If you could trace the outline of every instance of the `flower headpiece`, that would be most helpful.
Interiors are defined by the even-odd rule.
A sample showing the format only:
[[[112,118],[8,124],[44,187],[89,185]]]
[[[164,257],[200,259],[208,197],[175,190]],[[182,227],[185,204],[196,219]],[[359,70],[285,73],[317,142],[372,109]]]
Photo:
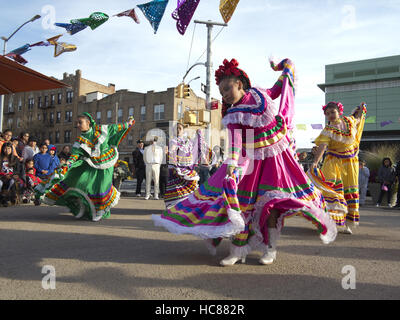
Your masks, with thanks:
[[[216,84],[219,85],[223,78],[227,77],[228,76],[234,76],[244,78],[247,82],[247,84],[249,88],[251,87],[251,83],[249,78],[247,74],[242,70],[238,67],[239,63],[236,59],[232,59],[230,62],[226,59],[224,59],[223,63],[215,73]]]
[[[340,116],[343,115],[343,109],[344,111],[342,103],[338,102],[337,102],[332,101],[327,104],[323,106],[322,105],[322,109],[325,113],[325,110],[329,104],[335,104],[335,106],[337,106],[339,113]]]

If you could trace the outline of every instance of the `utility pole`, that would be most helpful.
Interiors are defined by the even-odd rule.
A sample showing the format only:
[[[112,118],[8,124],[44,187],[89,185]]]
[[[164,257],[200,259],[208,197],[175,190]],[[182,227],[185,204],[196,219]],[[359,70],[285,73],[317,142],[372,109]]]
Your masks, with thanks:
[[[212,39],[211,34],[212,36],[212,30],[214,25],[225,26],[223,27],[229,26],[225,23],[214,22],[210,20],[206,21],[203,21],[195,20],[194,23],[203,24],[207,25],[207,60],[205,64],[206,68],[206,109],[210,109],[211,97],[211,77],[212,63],[211,59],[212,53],[211,47]]]
[[[207,25],[207,60],[205,64],[206,68],[206,85],[205,89],[206,97],[206,110],[211,110],[211,81],[212,61],[211,59],[212,55],[211,45],[212,43],[212,32],[213,26],[217,25],[225,27],[228,26],[226,23],[214,22],[210,20],[204,21],[195,20],[194,23],[203,24]],[[207,126],[206,135],[205,137],[208,144],[210,145],[210,132],[211,122]]]

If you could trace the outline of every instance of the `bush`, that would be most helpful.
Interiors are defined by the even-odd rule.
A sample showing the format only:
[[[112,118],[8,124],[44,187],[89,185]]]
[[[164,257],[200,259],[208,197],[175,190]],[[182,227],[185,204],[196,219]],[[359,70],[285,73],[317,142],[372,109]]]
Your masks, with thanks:
[[[376,178],[378,171],[382,164],[383,159],[387,157],[391,159],[394,166],[400,157],[400,146],[395,144],[384,144],[375,146],[368,150],[364,150],[362,153],[361,159],[365,160],[370,171],[370,182],[376,182]]]

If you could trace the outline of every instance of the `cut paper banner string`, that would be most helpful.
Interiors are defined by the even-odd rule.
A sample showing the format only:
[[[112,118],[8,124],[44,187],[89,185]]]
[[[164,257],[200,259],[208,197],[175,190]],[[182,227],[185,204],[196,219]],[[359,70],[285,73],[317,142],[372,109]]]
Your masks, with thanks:
[[[61,34],[54,37],[47,39],[48,43],[55,46],[54,55],[54,57],[58,57],[60,55],[65,52],[69,52],[74,51],[78,48],[75,45],[62,42],[58,42],[59,38],[63,35]]]
[[[132,10],[128,10],[115,15],[114,16],[120,17],[124,17],[124,16],[132,18],[138,25],[140,22],[140,21],[134,9],[130,9]]]
[[[187,28],[197,8],[200,1],[201,0],[178,0],[177,8],[176,8],[172,14],[172,18],[176,20],[177,20],[176,24],[178,32],[182,35],[184,35]]]
[[[29,43],[25,45],[11,51],[10,53],[12,54],[21,55],[29,51],[30,49],[31,51]]]
[[[154,31],[154,34],[156,34],[160,23],[164,14],[166,7],[168,3],[168,0],[153,0],[153,1],[143,4],[138,5],[139,8],[143,13],[147,19],[150,23]]]
[[[225,23],[229,23],[228,22],[231,18],[239,2],[239,0],[220,0],[220,2],[219,9],[222,17]]]
[[[107,14],[100,12],[93,12],[89,17],[89,18],[76,19],[70,20],[71,24],[74,24],[81,23],[85,25],[90,27],[93,31],[95,29],[104,23],[109,19],[109,16]]]
[[[297,124],[296,126],[297,130],[306,131],[307,129],[307,128],[306,124]]]
[[[59,38],[63,36],[62,34],[55,36],[51,38],[47,39],[47,42],[51,45],[55,45],[57,42]]]
[[[21,64],[24,65],[29,62],[26,60],[20,55],[19,55],[11,52],[7,54],[4,56],[8,57]]]
[[[323,129],[323,125],[321,124],[311,124],[312,129],[318,130],[321,129],[322,130]]]
[[[376,116],[372,116],[368,117],[365,121],[365,123],[372,124],[376,123]]]
[[[54,57],[58,57],[60,55],[65,52],[71,52],[77,50],[77,48],[75,45],[62,42],[60,43],[56,43],[55,46]]]
[[[41,46],[50,46],[51,44],[47,41],[48,42],[41,41],[30,45],[30,47]]]
[[[69,24],[63,23],[55,23],[56,26],[64,28],[72,35],[73,35],[87,28],[87,25],[80,22],[78,23]]]
[[[388,120],[390,121],[384,121],[380,123],[381,127],[387,126],[388,125],[394,122],[392,121]]]

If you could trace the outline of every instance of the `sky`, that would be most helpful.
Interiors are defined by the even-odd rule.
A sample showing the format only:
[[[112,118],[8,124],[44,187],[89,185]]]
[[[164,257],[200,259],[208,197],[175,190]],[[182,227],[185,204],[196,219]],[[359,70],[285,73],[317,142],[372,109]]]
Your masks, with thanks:
[[[253,86],[271,88],[280,74],[270,69],[268,59],[272,56],[277,62],[288,57],[296,64],[297,83],[295,123],[300,124],[325,123],[321,108],[324,103],[324,94],[317,86],[325,81],[325,65],[395,55],[399,55],[400,0],[240,0],[232,17],[225,28],[215,26],[213,30],[212,57],[213,69],[212,76],[224,59],[237,59],[250,78]],[[47,75],[62,79],[63,73],[74,73],[78,69],[82,70],[83,78],[104,84],[114,83],[117,90],[126,89],[139,92],[163,91],[180,83],[187,69],[197,62],[205,62],[206,56],[201,56],[206,48],[207,31],[204,25],[194,24],[194,20],[209,20],[223,22],[219,9],[219,0],[201,0],[184,37],[176,30],[176,22],[171,16],[177,5],[177,1],[170,0],[156,35],[140,9],[136,10],[140,24],[127,17],[111,17],[116,14],[150,1],[114,0],[68,0],[20,0],[16,1],[0,0],[0,36],[9,36],[17,27],[37,14],[43,15],[41,19],[26,25],[7,43],[7,52],[28,43],[32,44],[65,32],[65,29],[53,26],[54,22],[67,23],[72,19],[88,17],[92,12],[104,12],[111,18],[95,30],[88,28],[72,36],[66,34],[60,40],[77,46],[77,50],[53,58],[53,47],[36,47],[22,56],[28,61],[27,66]],[[185,79],[201,78],[190,83],[197,96],[205,96],[201,91],[201,83],[206,83],[206,67],[197,65]],[[318,134],[316,130],[298,132],[297,142],[308,141]],[[218,88],[212,80],[212,96],[220,99]]]

